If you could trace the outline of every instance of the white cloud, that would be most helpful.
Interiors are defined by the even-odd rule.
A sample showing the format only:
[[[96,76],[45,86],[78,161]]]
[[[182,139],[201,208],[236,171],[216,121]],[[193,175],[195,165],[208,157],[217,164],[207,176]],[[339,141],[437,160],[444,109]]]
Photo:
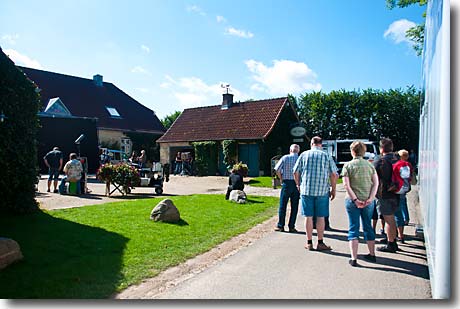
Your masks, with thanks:
[[[409,39],[406,36],[406,31],[416,25],[415,23],[406,19],[401,19],[391,23],[387,30],[384,33],[384,38],[388,38],[394,41],[394,43],[398,44],[402,42],[405,42],[412,46],[413,42]]]
[[[31,68],[39,69],[43,69],[42,65],[36,60],[29,57],[18,52],[18,51],[11,49],[6,49],[5,48],[4,53],[9,56],[9,57],[15,64],[20,65]]]
[[[146,88],[138,87],[140,88],[136,88],[134,89],[142,93],[149,93],[150,91],[150,89]]]
[[[136,73],[148,75],[152,75],[151,72],[141,66],[137,66],[131,69],[132,74],[133,73]]]
[[[227,21],[223,16],[218,15],[217,17],[216,15],[216,19],[218,23],[223,23]]]
[[[188,12],[191,12],[196,13],[202,16],[206,16],[206,13],[202,10],[204,9],[202,9],[196,5],[188,5],[190,6],[186,6],[188,7],[186,8]]]
[[[254,34],[252,32],[244,30],[237,29],[232,27],[228,27],[225,31],[225,34],[231,35],[243,38],[250,38],[254,37]]]
[[[222,99],[222,94],[225,90],[221,86],[221,84],[228,84],[223,82],[212,84],[208,84],[198,77],[183,77],[176,80],[170,76],[166,75],[167,82],[162,84],[163,88],[172,90],[172,94],[177,100],[181,108],[187,108],[203,106],[216,105],[220,104]],[[249,97],[233,87],[230,92],[234,94],[235,101],[243,101],[248,99]]]
[[[321,88],[321,84],[317,82],[317,76],[315,72],[308,67],[305,63],[288,60],[273,60],[273,67],[267,67],[261,62],[253,60],[248,60],[245,63],[250,71],[253,73],[252,78],[257,82],[251,86],[251,90],[262,92],[265,92],[271,95],[287,95],[288,93],[295,94],[299,94],[306,91],[312,90],[319,91]]]
[[[149,47],[145,45],[141,45],[141,48],[144,52],[149,53],[150,53],[150,48]]]
[[[20,37],[19,36],[18,34],[12,34],[14,35],[8,34],[6,34],[1,37],[2,41],[3,41],[10,45],[14,45],[16,44],[16,40]]]

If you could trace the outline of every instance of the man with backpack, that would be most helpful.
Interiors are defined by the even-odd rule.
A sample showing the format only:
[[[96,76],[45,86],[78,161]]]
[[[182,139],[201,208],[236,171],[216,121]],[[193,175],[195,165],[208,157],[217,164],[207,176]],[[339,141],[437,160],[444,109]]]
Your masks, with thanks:
[[[374,164],[379,180],[379,187],[377,193],[377,210],[379,214],[383,215],[385,222],[385,226],[387,237],[387,244],[384,246],[377,249],[378,251],[395,253],[398,249],[396,242],[396,231],[397,231],[394,213],[399,209],[399,196],[394,192],[398,189],[393,181],[393,162],[394,158],[393,149],[393,143],[391,139],[387,138],[383,138],[379,144],[379,149],[382,157],[377,161]]]

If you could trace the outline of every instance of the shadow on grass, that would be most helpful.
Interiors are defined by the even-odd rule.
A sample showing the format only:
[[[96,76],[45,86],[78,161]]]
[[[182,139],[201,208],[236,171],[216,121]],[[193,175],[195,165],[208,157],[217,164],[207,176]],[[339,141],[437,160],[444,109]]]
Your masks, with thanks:
[[[253,179],[250,180],[246,182],[243,183],[251,185],[257,184],[261,184],[261,181]]]
[[[56,218],[44,212],[22,216],[1,215],[0,219],[1,235],[17,241],[24,256],[23,260],[2,270],[0,277],[0,298],[13,299],[53,299],[74,298],[87,299],[106,298],[114,293],[122,276],[120,272],[123,252],[129,239],[118,234],[99,228],[83,225],[63,219]]]
[[[180,226],[187,226],[189,225],[188,222],[182,219],[180,219],[177,223],[167,222],[158,222],[164,224],[168,224]]]

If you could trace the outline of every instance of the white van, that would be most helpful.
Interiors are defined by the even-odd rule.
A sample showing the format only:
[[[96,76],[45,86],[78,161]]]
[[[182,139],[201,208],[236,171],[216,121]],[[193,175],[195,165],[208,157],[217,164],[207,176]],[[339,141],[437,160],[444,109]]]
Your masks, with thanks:
[[[352,157],[350,149],[350,145],[357,140],[362,141],[366,146],[366,150],[365,155],[362,157],[370,162],[372,162],[378,159],[378,142],[373,142],[366,139],[348,139],[346,140],[323,140],[322,143],[323,151],[324,151],[333,157],[334,161],[335,161],[340,174],[342,168],[345,163],[351,161]]]

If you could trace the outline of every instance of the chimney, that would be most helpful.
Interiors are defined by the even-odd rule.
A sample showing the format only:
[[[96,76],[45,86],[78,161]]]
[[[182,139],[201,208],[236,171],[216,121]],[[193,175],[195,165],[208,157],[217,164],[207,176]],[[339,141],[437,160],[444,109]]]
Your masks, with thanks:
[[[97,74],[93,76],[93,81],[96,86],[101,87],[103,86],[103,76],[99,74]]]
[[[221,109],[224,110],[229,109],[233,104],[233,94],[228,93],[224,93],[223,96],[222,106]]]

